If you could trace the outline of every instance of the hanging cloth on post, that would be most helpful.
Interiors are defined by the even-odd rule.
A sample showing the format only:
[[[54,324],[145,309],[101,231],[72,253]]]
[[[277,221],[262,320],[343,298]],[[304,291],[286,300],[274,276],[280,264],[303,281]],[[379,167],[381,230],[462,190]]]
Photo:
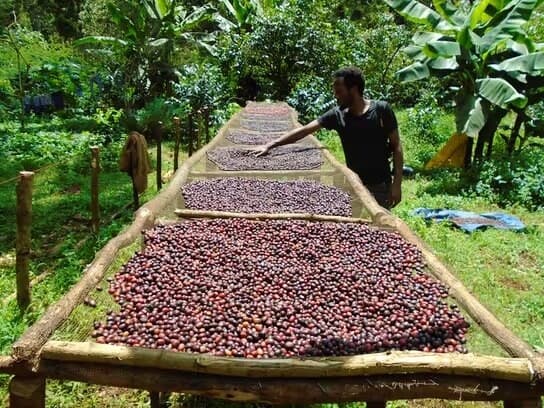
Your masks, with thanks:
[[[135,187],[139,195],[147,189],[147,176],[152,170],[147,148],[147,143],[145,137],[139,133],[134,131],[129,134],[121,154],[119,165],[120,170],[129,174],[133,179]]]

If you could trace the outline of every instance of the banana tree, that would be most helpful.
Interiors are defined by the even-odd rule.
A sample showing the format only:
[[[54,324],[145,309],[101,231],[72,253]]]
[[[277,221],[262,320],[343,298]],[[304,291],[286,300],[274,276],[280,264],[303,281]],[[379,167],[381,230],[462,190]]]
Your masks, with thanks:
[[[262,17],[267,13],[284,3],[287,0],[221,0],[220,3],[223,6],[224,12],[215,14],[215,18],[221,28],[225,31],[235,30],[239,32],[246,31],[252,31],[253,25]]]
[[[211,45],[205,41],[210,36],[197,31],[200,24],[211,17],[211,8],[207,5],[196,8],[190,11],[185,8],[180,0],[121,0],[123,1],[107,4],[112,20],[118,28],[122,35],[118,37],[96,36],[88,36],[75,41],[74,45],[90,49],[109,50],[120,54],[123,58],[121,83],[125,89],[134,89],[136,96],[142,103],[146,99],[164,91],[169,81],[173,76],[173,69],[171,65],[171,58],[178,46],[199,45],[211,52]],[[133,101],[128,101],[126,108],[132,108]]]
[[[456,83],[456,119],[457,131],[477,140],[474,159],[481,160],[486,142],[490,154],[494,135],[502,119],[510,110],[522,114],[527,106],[542,94],[542,80],[544,73],[542,62],[544,48],[530,39],[525,29],[533,11],[544,0],[480,0],[471,2],[444,0],[432,0],[432,8],[416,0],[385,0],[387,4],[408,20],[423,27],[413,37],[411,43],[404,51],[414,61],[411,65],[397,72],[399,79],[405,82],[422,80],[432,76],[452,76]],[[473,151],[470,143],[469,155]]]

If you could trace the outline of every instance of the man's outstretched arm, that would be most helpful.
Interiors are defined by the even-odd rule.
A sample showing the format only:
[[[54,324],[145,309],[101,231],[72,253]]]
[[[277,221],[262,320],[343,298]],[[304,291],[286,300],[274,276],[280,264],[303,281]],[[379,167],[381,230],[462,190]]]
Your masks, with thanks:
[[[322,128],[318,120],[315,120],[302,127],[293,130],[273,141],[256,149],[255,150],[256,155],[259,156],[265,155],[272,149],[279,146],[294,143],[299,140]]]

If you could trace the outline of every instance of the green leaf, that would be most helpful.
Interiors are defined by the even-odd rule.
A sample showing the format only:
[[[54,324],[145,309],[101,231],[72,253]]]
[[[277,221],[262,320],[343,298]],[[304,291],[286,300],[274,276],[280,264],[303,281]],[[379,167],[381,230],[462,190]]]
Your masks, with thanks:
[[[533,54],[524,55],[512,58],[505,60],[498,64],[493,64],[489,66],[496,71],[502,71],[509,72],[516,71],[525,73],[536,76],[540,74],[544,69],[544,52],[531,53]]]
[[[476,82],[478,89],[478,94],[490,102],[503,108],[508,110],[510,104],[519,108],[524,108],[527,103],[527,97],[520,93],[509,83],[506,80],[498,78],[486,78],[477,80]]]
[[[420,24],[427,24],[434,28],[443,20],[437,12],[417,1],[413,0],[385,0],[386,3],[409,21]]]
[[[445,70],[454,71],[458,69],[459,65],[455,57],[447,58],[445,58],[439,57],[428,62],[428,66],[434,70]]]
[[[79,46],[102,46],[106,45],[115,46],[119,46],[123,47],[127,45],[126,41],[114,37],[100,36],[88,36],[74,41],[72,45]]]
[[[445,39],[445,36],[443,34],[434,32],[421,32],[421,31],[415,33],[412,38],[412,42],[417,45],[421,46],[425,46],[428,42],[435,41],[437,41]]]
[[[503,9],[505,1],[503,0],[481,0],[475,4],[472,9],[469,18],[470,28],[474,29],[476,26],[480,25],[485,24],[490,21],[493,16],[498,12]]]
[[[156,39],[149,42],[148,45],[152,47],[160,47],[169,42],[170,40],[167,38],[158,38],[160,39]]]
[[[486,31],[482,38],[481,50],[489,52],[493,50],[496,44],[505,39],[510,38],[515,35],[525,35],[524,27],[530,18],[533,11],[543,0],[514,0],[500,11],[488,22],[488,26],[493,28]]]
[[[480,131],[484,126],[488,118],[490,107],[489,102],[480,98],[474,97],[472,94],[465,102],[464,104],[458,112],[458,130],[462,133],[466,134],[469,137],[477,137]]]
[[[459,26],[463,24],[466,18],[463,12],[462,8],[458,7],[454,5],[448,0],[433,0],[432,2],[434,7],[441,15],[448,22],[453,25]]]
[[[167,15],[168,15],[171,10],[172,4],[172,0],[155,0],[154,2],[155,8],[157,11],[159,15],[160,19],[162,19]]]
[[[403,52],[412,59],[418,61],[423,61],[427,59],[428,58],[423,51],[423,47],[414,45],[404,47]]]
[[[419,80],[427,78],[430,76],[430,71],[427,65],[422,63],[418,61],[407,67],[396,72],[396,74],[402,82],[410,82]]]
[[[423,49],[424,53],[432,58],[435,57],[447,57],[456,56],[461,54],[461,50],[459,45],[457,42],[441,41],[431,41],[426,44]]]

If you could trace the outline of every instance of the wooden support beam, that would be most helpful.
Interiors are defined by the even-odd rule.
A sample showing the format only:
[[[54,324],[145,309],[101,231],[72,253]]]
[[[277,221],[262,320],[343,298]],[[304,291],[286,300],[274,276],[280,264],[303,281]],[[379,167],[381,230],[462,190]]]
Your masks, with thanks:
[[[160,392],[179,392],[241,402],[256,402],[276,404],[294,403],[299,404],[364,401],[371,402],[382,402],[387,400],[432,398],[474,401],[501,401],[507,398],[511,400],[520,400],[537,398],[544,393],[544,384],[527,384],[474,377],[433,375],[398,375],[310,379],[306,378],[248,378],[219,376],[177,371],[103,364],[65,362],[42,359],[38,368],[38,374],[54,379],[79,381],[94,384],[128,388],[143,389]]]
[[[529,383],[536,379],[530,360],[454,353],[439,354],[416,351],[377,353],[343,357],[332,357],[293,359],[251,359],[222,357],[205,354],[196,354],[157,349],[111,345],[87,342],[48,341],[42,349],[41,357],[50,360],[107,364],[113,365],[120,364],[136,367],[149,367],[228,376],[253,377],[292,377],[311,378],[361,376],[392,374],[438,374],[476,376],[482,378],[490,378]]]
[[[16,376],[11,379],[9,386],[9,394],[10,408],[45,408],[45,378],[41,377],[26,377]]]

